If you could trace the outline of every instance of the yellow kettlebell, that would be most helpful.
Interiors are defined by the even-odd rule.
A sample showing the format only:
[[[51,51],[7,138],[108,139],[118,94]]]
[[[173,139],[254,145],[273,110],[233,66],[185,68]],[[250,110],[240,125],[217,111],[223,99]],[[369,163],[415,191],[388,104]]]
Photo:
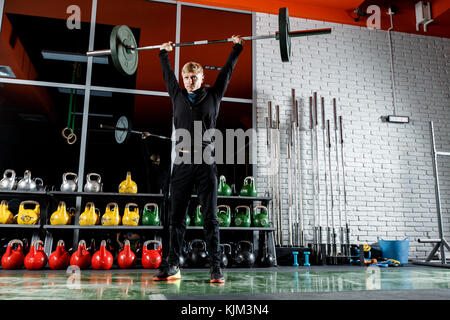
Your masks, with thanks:
[[[93,202],[88,202],[86,204],[84,212],[80,215],[79,220],[79,225],[96,225],[98,224],[100,219],[99,216],[99,211],[95,206]]]
[[[139,225],[139,209],[137,204],[133,203],[128,203],[125,207],[123,216],[122,220],[122,224],[125,225],[135,226]],[[134,210],[131,210],[130,207],[134,207]]]
[[[34,225],[39,221],[40,213],[40,205],[38,202],[30,200],[26,200],[28,201],[22,201],[20,204],[18,213],[17,218],[17,222],[18,224],[27,225]],[[34,208],[30,209],[26,209],[24,205],[34,205]]]
[[[105,226],[115,226],[119,225],[121,221],[121,216],[120,218],[118,204],[113,202],[114,203],[111,203],[107,204],[105,213],[103,215],[101,220],[101,224]]]
[[[131,178],[131,172],[127,172],[127,175],[125,180],[120,183],[119,188],[119,193],[129,193],[133,194],[137,193],[138,190],[136,182],[134,182]]]
[[[8,208],[8,203],[6,200],[2,200],[0,204],[0,224],[12,224],[14,220],[14,217],[12,213]]]
[[[60,201],[57,210],[53,212],[50,218],[50,224],[53,225],[66,225],[70,224],[72,215],[67,211],[66,204],[64,201]]]

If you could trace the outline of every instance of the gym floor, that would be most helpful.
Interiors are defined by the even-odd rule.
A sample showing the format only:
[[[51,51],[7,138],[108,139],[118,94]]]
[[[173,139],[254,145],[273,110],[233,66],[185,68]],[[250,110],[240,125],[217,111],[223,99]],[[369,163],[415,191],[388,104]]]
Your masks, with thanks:
[[[39,299],[46,300],[225,300],[404,300],[450,300],[450,269],[427,266],[407,265],[408,266],[383,268],[352,266],[281,267],[254,269],[225,269],[226,284],[209,284],[209,269],[182,269],[182,280],[167,282],[152,281],[155,270],[136,269],[84,270],[71,272],[70,270],[42,270],[38,271],[20,270],[0,270],[0,300],[9,300]]]

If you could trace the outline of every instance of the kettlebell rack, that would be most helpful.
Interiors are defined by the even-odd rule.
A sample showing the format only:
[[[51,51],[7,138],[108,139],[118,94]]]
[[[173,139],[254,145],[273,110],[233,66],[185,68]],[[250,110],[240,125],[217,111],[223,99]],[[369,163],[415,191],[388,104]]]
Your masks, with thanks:
[[[270,227],[257,227],[253,226],[245,227],[238,227],[234,226],[224,227],[219,227],[219,232],[235,232],[239,233],[246,232],[252,232],[252,239],[255,255],[258,256],[261,248],[260,243],[260,239],[265,239],[266,236],[268,245],[267,249],[274,259],[274,266],[277,266],[276,251],[274,234],[275,228],[270,221]],[[217,201],[217,205],[227,204],[234,208],[239,205],[247,205],[251,208],[254,208],[255,203],[260,202],[262,206],[268,207],[272,198],[267,196],[259,196],[255,197],[247,196],[220,196],[219,194]],[[190,233],[194,232],[194,230],[203,230],[203,226],[193,226],[191,225],[186,227],[186,231]],[[198,198],[197,194],[191,196],[191,201],[195,202]]]
[[[163,210],[167,209],[168,201],[163,194],[155,194],[139,193],[133,194],[110,192],[72,192],[50,191],[24,191],[12,190],[10,191],[0,191],[0,200],[7,200],[18,199],[19,201],[28,200],[34,200],[39,202],[40,206],[40,213],[38,223],[34,225],[12,224],[0,224],[0,230],[5,229],[12,230],[30,230],[32,233],[31,241],[38,240],[44,238],[44,251],[48,255],[52,252],[54,239],[54,234],[62,231],[66,232],[70,230],[73,232],[72,250],[75,250],[80,239],[80,231],[88,230],[91,231],[147,231],[152,234],[155,240],[159,239],[164,228],[162,224],[157,226],[147,226],[143,225],[133,226],[120,225],[116,226],[94,225],[79,225],[78,220],[84,205],[89,202],[94,202],[98,208],[104,208],[109,202],[117,202],[121,208],[124,203],[135,202],[142,209],[145,203],[152,202],[157,203],[160,208],[162,223],[164,218]],[[257,255],[259,250],[260,239],[267,239],[267,249],[274,258],[276,267],[276,253],[273,233],[275,229],[271,224],[269,227],[257,227],[253,226],[245,227],[219,227],[220,232],[252,233],[253,243],[255,250],[255,255]],[[82,199],[80,208],[76,209],[74,218],[69,225],[50,225],[50,214],[57,208],[59,202],[63,201],[67,202],[67,207],[71,207],[71,203],[75,203],[78,196]],[[272,199],[268,197],[220,196],[218,196],[218,204],[240,205],[245,204],[251,207],[256,203],[267,206]],[[187,234],[195,233],[199,230],[203,230],[203,226],[187,226]],[[193,202],[197,201],[197,195],[192,195]]]

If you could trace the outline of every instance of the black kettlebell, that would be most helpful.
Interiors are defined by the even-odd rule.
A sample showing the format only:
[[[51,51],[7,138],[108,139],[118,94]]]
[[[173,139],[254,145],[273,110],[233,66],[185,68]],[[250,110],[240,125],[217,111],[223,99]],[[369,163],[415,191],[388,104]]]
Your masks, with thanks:
[[[235,260],[237,265],[241,267],[246,267],[250,268],[254,266],[255,260],[255,256],[253,250],[253,245],[252,243],[248,241],[243,240],[238,242],[237,247],[237,252]]]
[[[208,254],[206,250],[206,242],[200,239],[195,239],[190,241],[189,246],[189,258],[188,260],[189,266],[196,267],[203,267],[207,264]]]
[[[263,267],[273,267],[275,264],[275,258],[268,252],[268,248],[266,243],[265,242],[264,246],[261,258],[260,257],[259,264]]]
[[[220,264],[221,268],[226,268],[228,265],[229,261],[227,251],[230,253],[231,253],[231,246],[228,244],[220,244],[221,248],[221,259]],[[228,250],[226,249],[227,247],[228,249]]]
[[[186,244],[184,240],[182,245],[181,252],[179,258],[179,266],[181,267],[185,267],[187,264],[187,259],[188,253],[186,248]]]

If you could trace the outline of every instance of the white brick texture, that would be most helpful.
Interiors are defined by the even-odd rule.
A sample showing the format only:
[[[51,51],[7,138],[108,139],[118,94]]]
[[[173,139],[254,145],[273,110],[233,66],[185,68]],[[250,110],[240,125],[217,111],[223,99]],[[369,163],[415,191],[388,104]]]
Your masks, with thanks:
[[[386,240],[400,240],[408,237],[410,241],[409,258],[424,259],[432,248],[432,244],[419,244],[417,238],[438,238],[438,227],[431,150],[429,120],[434,121],[437,151],[450,151],[450,39],[414,35],[392,31],[396,102],[396,115],[409,116],[409,124],[383,123],[379,117],[394,114],[388,33],[384,31],[304,19],[290,18],[290,29],[296,30],[332,27],[332,34],[292,39],[292,56],[290,62],[281,63],[278,40],[259,40],[256,45],[256,121],[258,129],[265,129],[265,119],[268,115],[268,102],[280,106],[280,112],[283,201],[283,244],[288,244],[287,147],[289,122],[292,110],[291,88],[295,89],[301,113],[301,151],[303,211],[307,244],[312,242],[313,198],[309,121],[309,98],[315,92],[325,99],[325,118],[330,120],[332,142],[331,159],[335,207],[334,213],[335,227],[339,226],[338,204],[340,199],[342,220],[345,224],[342,178],[342,168],[340,172],[341,187],[337,188],[336,164],[332,99],[336,98],[338,116],[342,115],[344,126],[344,149],[347,199],[346,212],[351,231],[351,242],[356,244],[373,243],[380,237]],[[444,232],[450,239],[450,158],[438,158]],[[262,194],[268,191],[267,167],[263,165],[267,158],[265,130],[258,130],[257,147],[258,162],[256,175],[258,191]],[[320,208],[322,217],[321,226],[326,226],[325,180],[320,109],[319,110],[318,146],[320,169]],[[256,35],[273,33],[278,27],[277,15],[256,13]],[[330,208],[330,189],[328,185],[328,204]],[[329,210],[329,223],[331,226],[331,214]]]

